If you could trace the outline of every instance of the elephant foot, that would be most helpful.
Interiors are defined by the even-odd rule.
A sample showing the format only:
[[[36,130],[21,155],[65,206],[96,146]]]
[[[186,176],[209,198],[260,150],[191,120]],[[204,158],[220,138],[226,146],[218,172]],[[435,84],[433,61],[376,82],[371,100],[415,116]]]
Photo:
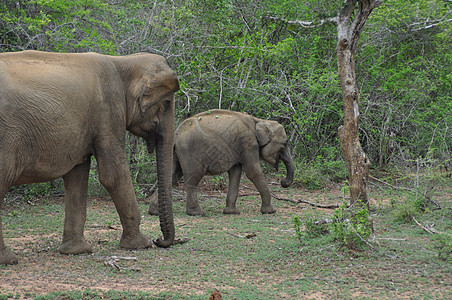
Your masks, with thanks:
[[[85,241],[86,240],[69,240],[71,241],[63,242],[62,244],[58,249],[58,251],[62,254],[70,255],[71,254],[75,254],[90,253],[94,252],[93,246]]]
[[[148,248],[153,246],[154,245],[151,239],[145,236],[139,232],[138,234],[131,236],[125,236],[123,235],[120,242],[120,247],[122,248],[131,250]]]
[[[18,263],[18,261],[16,257],[12,251],[5,247],[6,248],[1,249],[0,252],[0,265],[13,265]]]
[[[223,214],[240,214],[240,211],[236,208],[231,208],[225,207],[223,210]]]
[[[206,214],[203,210],[199,208],[195,209],[188,209],[187,207],[186,211],[187,215],[194,216],[206,216]]]
[[[260,210],[262,214],[272,214],[276,212],[276,209],[275,209],[271,206],[267,207],[261,207],[261,210]]]

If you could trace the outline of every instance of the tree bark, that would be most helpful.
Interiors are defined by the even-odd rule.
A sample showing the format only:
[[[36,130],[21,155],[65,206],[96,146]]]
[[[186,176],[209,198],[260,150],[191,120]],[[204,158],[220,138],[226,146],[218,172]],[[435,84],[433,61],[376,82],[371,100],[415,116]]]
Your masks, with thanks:
[[[337,55],[338,72],[343,96],[344,124],[338,128],[338,133],[343,153],[349,170],[350,200],[351,206],[360,199],[365,205],[369,206],[368,188],[368,179],[370,162],[362,148],[359,141],[359,95],[355,77],[355,70],[354,57],[360,35],[366,21],[371,12],[381,2],[373,0],[348,0],[344,5],[337,18],[337,32],[338,36]]]

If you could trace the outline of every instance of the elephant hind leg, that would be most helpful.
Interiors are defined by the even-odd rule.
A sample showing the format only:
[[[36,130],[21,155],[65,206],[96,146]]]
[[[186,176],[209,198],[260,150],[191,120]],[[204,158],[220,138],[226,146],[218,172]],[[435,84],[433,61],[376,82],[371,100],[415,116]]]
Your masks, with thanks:
[[[1,213],[1,208],[4,198],[9,190],[11,186],[18,178],[18,174],[20,173],[13,164],[14,164],[15,158],[11,156],[15,153],[13,152],[9,153],[9,155],[2,152],[2,161],[0,161],[0,218],[0,265],[6,265],[17,264],[18,260],[14,254],[10,249],[6,247],[3,236],[3,231]],[[13,174],[14,173],[9,171],[13,170],[17,171]]]
[[[1,212],[1,208],[0,211],[0,265],[8,265],[15,264],[19,263],[16,257],[12,251],[8,248],[6,246],[4,242],[3,235],[2,223]],[[3,200],[3,199],[6,194],[6,192],[2,190],[1,186],[0,189],[0,200],[0,207]]]
[[[86,207],[87,199],[88,181],[90,165],[90,159],[88,161],[80,165],[75,166],[70,172],[63,176],[65,189],[65,215],[63,236],[63,240],[62,244],[59,248],[59,252],[63,254],[74,254],[89,253],[93,252],[93,247],[84,240],[84,226],[86,219]]]
[[[16,152],[12,151],[8,153],[2,152],[1,155],[2,160],[0,162],[0,265],[8,265],[17,264],[18,260],[14,254],[5,244],[3,236],[3,230],[1,214],[1,207],[3,203],[4,198],[12,185],[18,179],[20,172],[14,164],[15,159],[14,154]]]
[[[17,258],[11,250],[5,246],[4,240],[3,237],[2,223],[1,214],[1,210],[0,213],[0,265],[6,265],[17,264],[18,262]],[[1,202],[3,199],[3,194],[1,197]]]
[[[226,206],[223,211],[224,214],[239,214],[240,212],[236,207],[236,203],[238,195],[239,190],[239,186],[241,175],[242,169],[242,165],[238,164],[234,166],[228,171],[229,179],[229,185],[228,192],[226,200]]]
[[[185,183],[185,188],[187,193],[186,206],[186,214],[193,216],[198,215],[205,216],[206,214],[201,208],[198,201],[197,196],[197,187],[204,174],[201,170],[190,170],[189,174],[184,173]]]

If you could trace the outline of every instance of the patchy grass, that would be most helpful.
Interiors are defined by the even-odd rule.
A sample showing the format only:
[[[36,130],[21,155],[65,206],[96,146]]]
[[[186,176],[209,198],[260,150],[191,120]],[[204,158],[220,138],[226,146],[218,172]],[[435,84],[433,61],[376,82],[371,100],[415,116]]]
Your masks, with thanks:
[[[226,299],[296,299],[303,298],[320,299],[343,298],[424,298],[431,299],[452,298],[451,261],[445,256],[439,257],[439,251],[435,246],[433,237],[414,222],[398,222],[392,214],[394,205],[402,201],[403,196],[384,189],[379,189],[371,194],[374,232],[369,241],[375,248],[364,251],[352,251],[335,243],[328,234],[299,241],[294,229],[293,217],[298,216],[301,221],[314,213],[320,217],[331,217],[333,211],[272,199],[278,213],[271,215],[260,215],[260,197],[251,189],[252,183],[243,181],[238,206],[242,213],[238,215],[222,215],[225,193],[223,185],[205,180],[202,186],[201,205],[207,214],[206,218],[186,216],[181,190],[175,190],[174,212],[177,238],[189,238],[188,242],[175,245],[167,249],[155,248],[137,251],[127,251],[118,248],[121,226],[113,204],[108,197],[89,199],[85,236],[95,247],[95,253],[90,255],[65,256],[58,253],[57,248],[61,240],[64,208],[61,198],[6,206],[2,213],[6,243],[18,256],[20,264],[12,266],[0,266],[0,299],[16,298],[55,299],[207,299],[215,289]],[[280,189],[274,181],[269,186],[278,197],[296,200],[301,199],[324,204],[342,203],[343,192],[339,186],[317,191],[298,189]],[[416,218],[422,224],[433,224],[436,230],[450,234],[452,230],[451,209],[451,188],[447,185],[434,196],[446,209],[428,211]],[[147,215],[147,202],[140,199],[140,208],[143,213],[142,230],[154,239],[161,235],[157,217]]]

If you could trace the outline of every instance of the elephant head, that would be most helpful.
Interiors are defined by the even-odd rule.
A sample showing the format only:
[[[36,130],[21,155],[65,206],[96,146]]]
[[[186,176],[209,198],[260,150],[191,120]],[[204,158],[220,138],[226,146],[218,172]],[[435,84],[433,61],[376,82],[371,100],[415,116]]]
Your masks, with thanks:
[[[276,121],[266,120],[261,120],[256,123],[256,135],[260,149],[259,153],[261,158],[272,165],[278,170],[279,163],[280,159],[284,162],[287,172],[286,178],[281,181],[281,186],[285,188],[290,186],[293,182],[294,170],[293,160],[287,145],[288,139],[283,126]]]
[[[155,55],[145,54],[137,68],[130,72],[131,78],[127,91],[128,115],[127,125],[130,132],[145,139],[149,153],[156,149],[157,167],[159,213],[161,229],[164,237],[164,240],[158,239],[155,243],[161,247],[167,247],[171,245],[174,239],[174,223],[172,213],[172,196],[171,187],[173,150],[174,128],[174,93],[179,90],[179,85],[176,74],[170,69],[166,61],[162,57]],[[131,59],[140,59],[140,56],[131,56]],[[150,55],[152,59],[148,59]]]

